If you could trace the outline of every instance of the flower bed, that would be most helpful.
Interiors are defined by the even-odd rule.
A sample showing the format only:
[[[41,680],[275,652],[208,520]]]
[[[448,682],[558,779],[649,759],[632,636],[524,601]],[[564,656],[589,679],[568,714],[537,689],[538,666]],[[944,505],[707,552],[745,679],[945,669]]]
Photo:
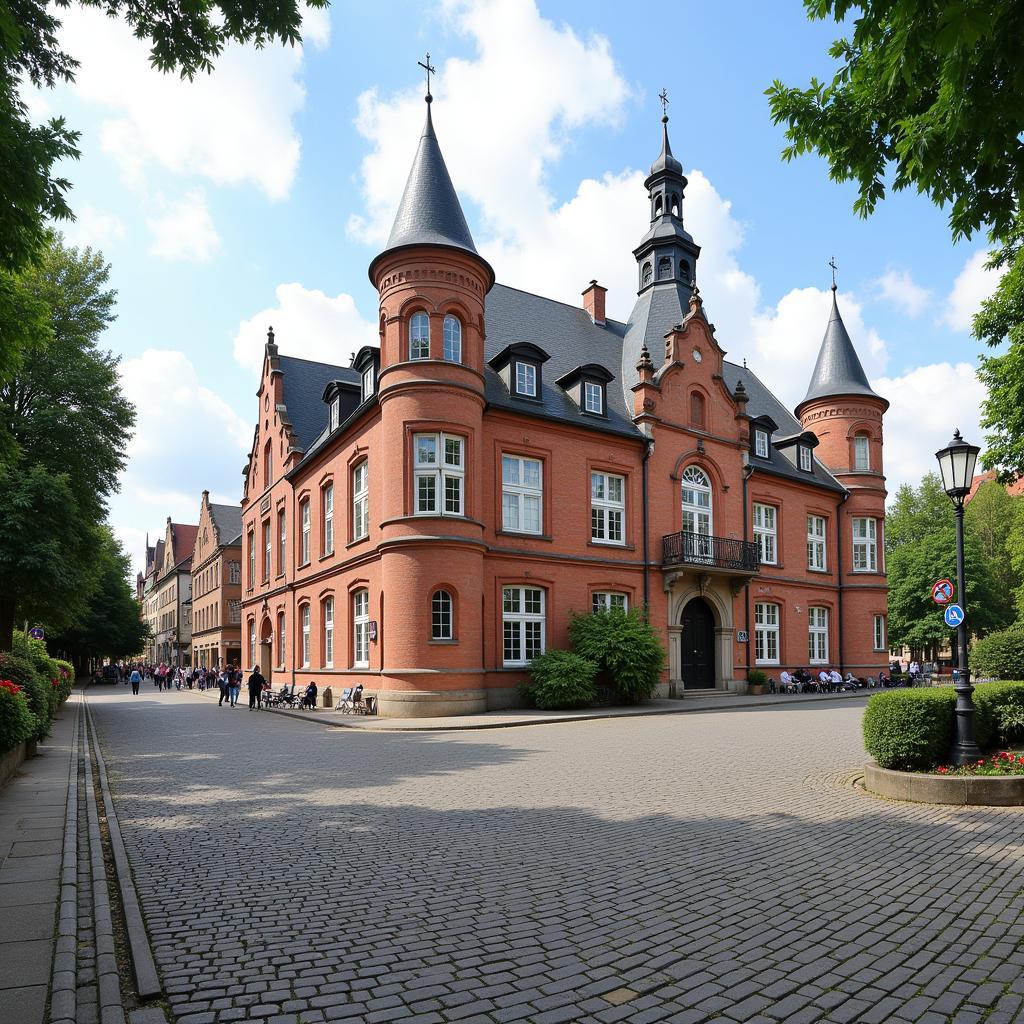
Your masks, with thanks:
[[[1024,776],[1024,754],[1002,751],[961,766],[951,765],[937,765],[927,773],[953,777],[991,777]]]

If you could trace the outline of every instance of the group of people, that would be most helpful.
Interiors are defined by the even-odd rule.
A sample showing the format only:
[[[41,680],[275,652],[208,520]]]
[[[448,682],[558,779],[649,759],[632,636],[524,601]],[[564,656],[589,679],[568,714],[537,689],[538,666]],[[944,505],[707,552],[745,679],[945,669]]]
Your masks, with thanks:
[[[822,667],[816,675],[799,668],[792,671],[784,670],[780,673],[778,685],[773,679],[769,679],[769,690],[773,693],[831,693],[877,686],[888,686],[888,678],[883,670],[876,681],[875,677],[862,678],[856,677],[849,671],[845,677],[836,669]]]

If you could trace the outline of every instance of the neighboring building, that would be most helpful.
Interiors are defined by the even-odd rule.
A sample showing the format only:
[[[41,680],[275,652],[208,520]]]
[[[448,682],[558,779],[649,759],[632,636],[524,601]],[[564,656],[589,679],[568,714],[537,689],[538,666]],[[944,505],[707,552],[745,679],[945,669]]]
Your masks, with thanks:
[[[980,487],[984,484],[990,482],[998,482],[998,473],[994,470],[989,470],[973,476],[971,488],[965,500],[965,504],[973,499]],[[1024,476],[1008,484],[1003,485],[1009,495],[1015,497],[1024,494]]]
[[[347,368],[280,355],[271,330],[266,349],[243,499],[243,657],[278,679],[344,687],[361,681],[385,714],[416,717],[512,706],[531,659],[548,647],[566,646],[569,615],[606,606],[644,606],[670,652],[660,694],[741,689],[749,670],[825,664],[864,675],[887,664],[882,417],[889,404],[868,383],[835,302],[808,391],[793,416],[749,369],[725,360],[696,285],[700,248],[683,226],[684,175],[663,131],[662,150],[647,179],[651,218],[636,250],[638,298],[626,324],[605,317],[605,289],[592,280],[578,308],[495,283],[493,270],[477,252],[439,149],[428,109],[426,123],[389,242],[368,268],[380,296],[380,347],[363,347]]]
[[[148,542],[148,532],[146,538],[145,572],[142,576],[140,601],[142,610],[142,617],[150,628],[150,634],[144,645],[143,660],[148,664],[156,664],[156,636],[160,620],[155,594],[155,590],[163,562],[164,541],[160,540],[151,546]],[[137,593],[140,588],[137,581]]]
[[[198,527],[194,525],[174,524],[168,516],[163,540],[158,542],[152,549],[147,546],[147,567],[144,590],[144,616],[153,633],[153,638],[146,646],[144,656],[150,663],[187,666],[191,664],[192,588],[191,570],[192,558]]]
[[[209,491],[203,491],[198,529],[192,561],[192,665],[219,668],[228,663],[237,666],[241,661],[241,512],[239,507],[209,502]]]

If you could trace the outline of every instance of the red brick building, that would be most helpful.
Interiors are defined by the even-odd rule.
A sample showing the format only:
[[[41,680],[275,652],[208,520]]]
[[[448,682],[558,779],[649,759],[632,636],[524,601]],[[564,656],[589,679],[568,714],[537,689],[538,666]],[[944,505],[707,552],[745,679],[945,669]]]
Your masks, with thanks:
[[[282,356],[270,332],[259,391],[259,411],[243,497],[243,660],[279,680],[345,687],[361,681],[385,714],[419,717],[512,705],[530,658],[546,648],[566,645],[569,614],[609,605],[646,606],[670,653],[660,693],[743,689],[749,669],[823,665],[873,674],[887,664],[882,418],[888,403],[871,390],[835,303],[806,396],[792,415],[749,369],[727,361],[708,319],[696,284],[700,248],[683,226],[684,176],[663,129],[662,150],[649,175],[650,222],[636,250],[638,296],[625,324],[605,316],[605,289],[592,280],[578,308],[495,283],[494,270],[478,254],[440,152],[428,108],[425,127],[388,244],[368,268],[380,296],[380,346],[361,349],[345,367]]]

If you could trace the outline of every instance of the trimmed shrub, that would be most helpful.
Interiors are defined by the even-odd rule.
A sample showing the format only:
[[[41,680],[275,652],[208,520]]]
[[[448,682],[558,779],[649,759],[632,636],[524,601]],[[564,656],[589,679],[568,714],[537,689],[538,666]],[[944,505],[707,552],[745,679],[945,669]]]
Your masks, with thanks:
[[[1024,678],[1024,621],[1020,621],[1003,630],[991,633],[975,642],[969,654],[969,664],[972,672],[980,676],[991,676],[1011,680]]]
[[[4,753],[12,749],[25,740],[32,738],[36,730],[36,719],[29,707],[25,694],[19,686],[0,681],[0,753]]]
[[[75,670],[73,664],[69,662],[57,659],[56,663],[60,672],[60,691],[62,701],[66,701],[70,695],[75,681]]]
[[[975,720],[975,737],[978,745],[984,749],[997,745],[1003,739],[1011,741],[1009,733],[1015,731],[1014,721],[1024,712],[1024,682],[1010,681],[977,684],[973,696],[973,701],[976,709]]]
[[[665,651],[657,635],[638,609],[625,610],[613,609],[570,616],[569,634],[577,653],[597,666],[598,670],[614,688],[617,698],[624,703],[637,703],[649,697],[658,683],[665,663]]]
[[[863,733],[866,750],[881,767],[902,770],[924,769],[947,760],[952,737],[955,702],[955,692],[950,686],[940,688],[896,690],[876,694],[870,698],[863,718]]]
[[[597,671],[597,665],[576,653],[563,650],[549,650],[532,661],[530,667],[531,681],[523,687],[528,693],[528,700],[537,707],[544,709],[566,709],[584,707],[592,703],[597,695],[594,681]]]
[[[36,722],[35,738],[42,741],[48,733],[52,716],[48,682],[44,687],[30,659],[11,653],[0,653],[0,679],[10,680],[22,688]]]

